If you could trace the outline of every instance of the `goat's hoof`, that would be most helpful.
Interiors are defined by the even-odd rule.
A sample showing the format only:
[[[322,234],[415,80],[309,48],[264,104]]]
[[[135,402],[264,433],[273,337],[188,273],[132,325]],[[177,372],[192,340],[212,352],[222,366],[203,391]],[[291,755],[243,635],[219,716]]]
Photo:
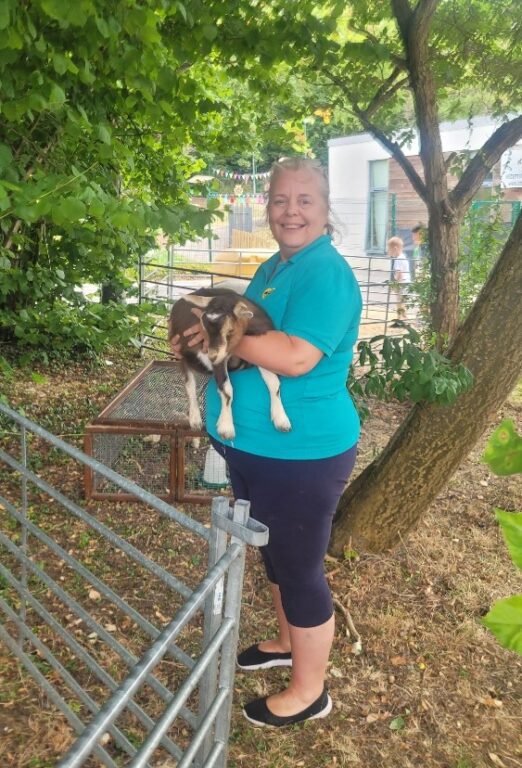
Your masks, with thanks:
[[[277,430],[283,432],[288,432],[292,430],[292,425],[288,418],[282,419],[274,420],[274,425]]]
[[[228,427],[222,428],[218,426],[217,429],[219,435],[222,439],[227,440],[233,440],[235,437],[235,432],[234,428],[230,427]]]
[[[201,418],[197,418],[199,419],[189,419],[189,424],[191,429],[194,430],[200,431],[202,428],[202,422]]]

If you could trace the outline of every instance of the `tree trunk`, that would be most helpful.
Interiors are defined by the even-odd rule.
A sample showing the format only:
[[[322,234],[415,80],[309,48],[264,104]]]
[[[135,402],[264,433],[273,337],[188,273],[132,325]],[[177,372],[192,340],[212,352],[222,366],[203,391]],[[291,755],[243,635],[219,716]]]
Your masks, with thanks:
[[[430,310],[432,326],[437,333],[437,346],[439,350],[446,347],[449,339],[454,338],[457,328],[459,313],[459,291],[458,270],[460,221],[449,220],[444,214],[444,207],[440,204],[429,205],[429,224],[428,228],[429,248],[429,254],[431,266],[431,295]]]
[[[413,528],[489,425],[495,420],[497,411],[514,387],[522,371],[522,272],[520,265],[522,246],[522,214],[518,220],[486,284],[448,352],[450,359],[469,368],[474,377],[473,387],[450,406],[419,404],[412,409],[381,455],[366,468],[347,489],[341,498],[335,519],[330,548],[333,555],[341,555],[346,545],[362,551],[379,552],[393,547]]]

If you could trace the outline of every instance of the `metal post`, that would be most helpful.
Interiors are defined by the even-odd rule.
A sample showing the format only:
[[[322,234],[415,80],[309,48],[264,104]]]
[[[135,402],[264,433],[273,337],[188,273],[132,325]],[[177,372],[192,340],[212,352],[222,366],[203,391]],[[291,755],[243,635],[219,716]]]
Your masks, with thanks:
[[[28,587],[28,571],[26,563],[22,561],[21,568],[21,581],[23,590],[21,598],[19,614],[21,621],[25,624],[27,615],[27,603],[25,597]],[[28,507],[27,480],[27,474],[24,472],[21,479],[21,497],[22,505],[21,514],[24,519],[27,519]],[[21,457],[24,470],[28,469],[27,436],[27,431],[25,426],[21,426]],[[21,538],[21,550],[25,556],[28,556],[28,530],[26,525],[22,525]],[[19,649],[23,650],[25,637],[20,630],[18,640]]]
[[[138,271],[139,274],[138,279],[138,302],[141,307],[144,298],[143,293],[143,287],[145,275],[144,274],[144,263],[143,256],[140,252],[139,258]],[[140,353],[142,356],[145,342],[144,334],[140,333]]]
[[[367,277],[366,304],[366,312],[365,317],[367,318],[369,317],[368,310],[370,298],[370,291],[371,269],[371,264],[372,258],[371,254],[367,255],[368,261]]]
[[[397,227],[397,197],[396,193],[391,193],[391,232],[394,237],[396,235]]]
[[[221,515],[227,517],[229,510],[229,501],[223,497],[217,497],[212,500],[211,513],[211,522],[208,561],[209,572],[226,550],[227,538],[227,533],[215,525],[215,515]],[[220,579],[206,601],[204,611],[203,648],[207,647],[222,621],[223,609],[223,601],[224,579]],[[199,718],[200,724],[216,695],[217,685],[218,659],[216,655],[209,665],[201,681],[199,704]],[[195,766],[202,766],[205,761],[205,756],[209,754],[214,740],[210,731],[206,736],[201,749],[195,760]]]
[[[173,302],[173,272],[174,262],[173,245],[169,243],[167,246],[167,257],[168,261],[167,268],[168,272],[167,277],[167,295],[169,302]]]
[[[223,644],[221,658],[219,688],[228,690],[228,696],[216,719],[215,732],[215,742],[223,744],[224,749],[215,762],[216,768],[226,768],[231,715],[234,686],[234,680],[239,628],[239,623],[246,551],[246,546],[244,542],[233,536],[230,542],[240,544],[242,552],[230,566],[227,578],[227,586],[224,611],[224,617],[233,619],[235,623],[234,631],[228,635]],[[250,510],[250,502],[240,500],[235,502],[233,509],[233,521],[246,526]]]

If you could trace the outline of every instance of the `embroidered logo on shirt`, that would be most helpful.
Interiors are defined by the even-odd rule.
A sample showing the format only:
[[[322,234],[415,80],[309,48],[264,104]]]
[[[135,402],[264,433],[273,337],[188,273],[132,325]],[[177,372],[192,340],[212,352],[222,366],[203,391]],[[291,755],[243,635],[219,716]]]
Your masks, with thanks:
[[[262,294],[262,299],[264,299],[267,297],[276,290],[276,289],[272,287],[264,290]]]

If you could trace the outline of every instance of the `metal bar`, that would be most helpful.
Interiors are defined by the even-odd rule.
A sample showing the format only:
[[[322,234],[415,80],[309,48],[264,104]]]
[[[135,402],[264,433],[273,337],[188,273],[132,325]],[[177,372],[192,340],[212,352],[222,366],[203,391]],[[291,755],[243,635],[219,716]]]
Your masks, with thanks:
[[[208,734],[208,732],[225,701],[230,692],[225,689],[220,689],[208,708],[206,713],[192,739],[190,744],[176,768],[189,768],[195,759],[197,751],[199,750]],[[213,742],[210,742],[210,748],[207,753],[211,754]]]
[[[66,703],[50,684],[34,664],[24,652],[20,650],[17,644],[11,637],[4,627],[0,624],[0,637],[6,645],[12,652],[24,665],[43,690],[49,699],[65,716],[69,721],[77,733],[81,732],[83,724],[75,714],[70,711]],[[97,745],[93,751],[96,756],[108,768],[118,768],[117,765],[101,746]]]
[[[137,663],[136,657],[132,654],[105,630],[81,605],[58,586],[55,581],[19,552],[18,548],[0,532],[0,541],[10,552],[16,556],[18,550],[19,559],[27,562],[28,567],[37,578],[44,582],[54,593],[58,597],[88,625],[108,646],[113,649],[130,668]],[[151,676],[147,682],[159,696],[165,700],[169,699],[171,695],[170,691],[155,678]],[[164,633],[160,633],[159,638]]]
[[[96,519],[81,508],[32,472],[27,470],[26,475],[35,485],[57,501],[66,509],[99,533],[105,538],[128,555],[142,566],[184,597],[188,597],[192,592],[187,586],[170,574],[135,547]],[[10,466],[18,471],[23,471],[22,466],[2,450],[0,450],[0,457]],[[207,529],[207,539],[209,534]]]
[[[220,514],[215,516],[214,522],[216,526],[224,530],[228,533],[244,543],[259,547],[264,545],[268,542],[269,532],[268,527],[253,518],[248,517],[245,523],[242,523],[235,517],[231,519]],[[224,498],[228,503],[228,499]]]
[[[178,690],[173,699],[157,722],[154,728],[147,739],[142,745],[138,753],[128,768],[145,768],[148,760],[159,744],[161,739],[177,716],[182,705],[188,698],[194,690],[205,671],[212,662],[221,645],[234,630],[235,624],[234,620],[227,620],[222,623],[217,632],[200,657],[194,669]]]
[[[209,544],[208,569],[212,568],[226,550],[227,540],[227,533],[215,524],[216,516],[223,516],[228,517],[229,501],[223,497],[218,497],[212,500],[211,513],[211,538]],[[209,642],[211,637],[215,634],[222,620],[224,582],[223,578],[216,586],[205,603],[204,616],[203,648]],[[200,689],[199,714],[201,721],[215,697],[217,688],[218,660],[217,654],[207,669]],[[202,757],[209,752],[211,745],[211,734],[207,734],[202,752],[196,761],[196,766],[201,765]]]
[[[47,624],[64,642],[71,651],[86,664],[86,665],[111,692],[117,690],[118,684],[75,639],[32,595],[28,594],[27,599],[30,605]],[[155,723],[144,711],[140,706],[131,700],[128,705],[129,709],[149,731]],[[0,563],[0,572],[13,588],[21,595],[21,585]],[[193,729],[196,725],[196,718],[190,710],[184,708],[180,714]],[[165,747],[178,758],[183,752],[169,738],[165,737]],[[168,700],[171,692],[166,689],[168,696],[162,696],[163,700]]]
[[[240,546],[231,546],[216,567],[205,578],[184,605],[133,669],[129,675],[85,730],[56,768],[76,768],[89,755],[100,736],[107,730],[107,726],[113,722],[132,696],[147,679],[151,670],[157,665],[168,649],[169,645],[198,610],[208,594],[230,565],[240,554]]]
[[[50,665],[61,677],[65,683],[70,689],[90,711],[94,713],[99,710],[99,706],[81,686],[77,682],[74,678],[49,649],[31,630],[0,597],[0,603],[7,616],[13,621],[24,636],[39,652]],[[111,725],[108,730],[113,736],[117,744],[125,751],[132,756],[136,754],[136,749],[116,726]],[[73,711],[68,707],[69,711]]]
[[[0,402],[0,411],[13,420],[46,440],[80,462],[87,465],[120,487],[132,493],[144,502],[171,519],[175,520],[207,540],[210,532],[204,526],[170,505],[160,500],[151,493],[146,491],[136,484],[120,475],[86,454],[53,435]],[[5,459],[7,455],[2,450],[0,457]]]
[[[28,555],[28,531],[27,527],[28,517],[28,503],[27,478],[25,472],[21,475],[21,491],[22,513],[19,520],[22,529],[21,542],[21,547],[24,554]],[[22,425],[20,436],[21,440],[21,457],[23,466],[27,469],[28,463],[27,438],[27,429]],[[23,598],[20,603],[20,617],[24,622],[26,619],[26,603]],[[27,590],[27,569],[25,565],[22,565],[21,570],[22,582]],[[20,646],[23,650],[23,637],[20,635]]]
[[[94,587],[98,588],[103,595],[109,599],[124,613],[131,618],[150,636],[154,639],[160,634],[159,630],[93,573],[72,556],[36,525],[28,520],[26,524],[28,529],[36,538],[42,542],[88,582]],[[171,651],[174,657],[190,669],[195,665],[193,659],[175,646]],[[21,522],[22,517],[11,503],[0,497],[3,504],[13,517]]]
[[[218,762],[226,748],[226,745],[221,742],[215,742],[213,749],[205,763],[203,768],[213,768]]]
[[[240,546],[240,553],[237,559],[231,564],[227,579],[227,588],[224,609],[224,618],[234,621],[234,632],[227,637],[222,647],[219,677],[219,687],[228,691],[228,695],[224,704],[219,711],[215,724],[215,741],[223,744],[224,748],[216,760],[216,765],[220,768],[225,768],[227,760],[227,748],[229,737],[233,695],[236,658],[242,593],[246,550],[245,544],[233,536],[231,540],[231,545]],[[235,502],[232,513],[234,522],[245,525],[249,516],[250,502],[240,500]]]

